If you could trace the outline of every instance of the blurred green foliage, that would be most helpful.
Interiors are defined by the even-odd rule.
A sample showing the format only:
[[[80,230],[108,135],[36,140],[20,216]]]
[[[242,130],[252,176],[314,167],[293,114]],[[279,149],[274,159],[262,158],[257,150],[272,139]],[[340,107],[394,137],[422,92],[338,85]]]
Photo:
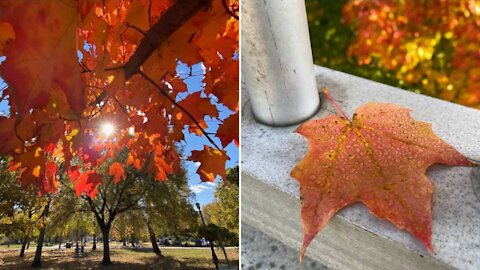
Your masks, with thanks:
[[[480,1],[475,3],[458,0],[436,3],[436,1],[367,1],[345,0],[334,1],[306,0],[314,62],[319,65],[394,86],[480,109],[480,33]]]
[[[402,84],[397,80],[392,72],[377,67],[376,63],[373,62],[368,65],[359,65],[355,58],[351,58],[347,57],[347,52],[350,44],[353,40],[355,34],[349,26],[343,23],[342,12],[342,8],[347,1],[345,0],[332,1],[312,0],[307,0],[306,3],[313,55],[315,64],[373,80],[394,86],[402,87]],[[404,85],[403,89],[408,89]]]

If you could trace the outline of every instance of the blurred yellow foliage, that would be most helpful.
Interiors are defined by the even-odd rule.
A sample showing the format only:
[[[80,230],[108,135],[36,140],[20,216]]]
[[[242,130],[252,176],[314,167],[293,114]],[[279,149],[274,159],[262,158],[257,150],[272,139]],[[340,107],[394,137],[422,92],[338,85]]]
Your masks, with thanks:
[[[343,7],[343,22],[353,30],[355,36],[348,47],[347,56],[354,59],[360,65],[375,65],[379,68],[392,72],[400,84],[423,93],[468,106],[480,108],[480,1],[465,0],[435,1],[369,1],[349,0]]]

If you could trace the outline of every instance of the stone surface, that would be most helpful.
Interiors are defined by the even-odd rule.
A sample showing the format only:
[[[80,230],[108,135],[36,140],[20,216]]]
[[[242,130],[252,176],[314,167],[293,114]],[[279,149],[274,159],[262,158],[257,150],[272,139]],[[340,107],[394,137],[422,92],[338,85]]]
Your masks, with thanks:
[[[438,136],[472,160],[480,161],[480,111],[396,88],[325,68],[316,67],[317,81],[318,88],[326,86],[345,112],[350,116],[356,108],[370,101],[394,103],[410,108],[414,119],[432,123],[433,129]],[[443,263],[461,269],[480,269],[480,201],[474,193],[472,185],[473,168],[433,165],[427,172],[436,189],[433,201],[433,236],[434,258]],[[303,137],[292,132],[296,126],[278,128],[262,125],[255,121],[249,106],[249,96],[242,90],[242,173],[246,173],[263,182],[298,198],[299,194],[297,182],[289,176],[291,170],[307,151],[307,144]],[[428,255],[424,248],[406,232],[398,230],[390,223],[370,215],[366,207],[360,204],[347,206],[338,214],[349,222],[377,235],[401,244],[407,248],[422,254]],[[322,107],[314,118],[320,118],[335,112],[333,108],[322,96]]]
[[[303,265],[299,263],[298,256],[298,250],[294,249],[271,237],[247,224],[242,224],[242,252],[241,250],[242,262],[241,269],[249,270],[264,269],[281,269],[290,270],[299,269],[310,270],[308,269],[328,270],[327,267],[320,263],[307,257],[304,260]]]
[[[375,234],[355,225],[339,215],[335,215],[329,222],[309,248],[307,256],[333,269],[368,270],[388,269],[393,270],[410,270],[414,269],[429,270],[448,270],[453,269],[430,256],[424,255],[406,248],[401,244]],[[293,196],[254,178],[242,171],[242,190],[241,194],[242,208],[242,222],[261,231],[274,239],[278,239],[287,246],[296,250],[299,255],[300,247],[303,240],[302,226],[300,218],[300,201]],[[242,233],[242,242],[244,238]],[[255,242],[259,245],[263,244]]]

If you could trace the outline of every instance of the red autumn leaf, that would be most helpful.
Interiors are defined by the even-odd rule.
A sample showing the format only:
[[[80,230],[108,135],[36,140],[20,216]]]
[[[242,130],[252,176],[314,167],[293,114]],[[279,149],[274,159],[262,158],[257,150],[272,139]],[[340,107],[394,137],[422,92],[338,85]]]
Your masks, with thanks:
[[[235,113],[223,121],[223,123],[218,129],[216,134],[218,138],[220,138],[223,147],[226,147],[230,142],[234,141],[235,145],[239,146],[239,114]]]
[[[127,161],[127,165],[134,165],[132,166],[136,168],[134,169],[141,170],[142,168],[142,161],[140,159],[136,158],[131,154],[128,154]]]
[[[45,171],[44,175],[43,182],[42,190],[48,193],[55,192],[58,190],[59,183],[58,179],[56,175],[57,171],[57,167],[54,162],[46,162],[45,167]]]
[[[109,175],[113,176],[114,178],[114,182],[117,183],[122,179],[126,178],[125,177],[125,172],[122,164],[118,162],[115,162],[111,164],[109,168]]]
[[[78,166],[71,166],[68,170],[68,172],[67,173],[71,181],[74,182],[77,180],[80,175],[79,169]]]
[[[213,182],[218,174],[225,182],[226,178],[226,174],[225,167],[226,162],[229,158],[225,151],[212,148],[206,145],[203,150],[197,151],[192,151],[192,156],[188,159],[195,162],[200,162],[201,164],[197,170],[197,172],[200,176],[200,179],[204,182]]]
[[[302,201],[302,209],[301,213],[304,229],[304,240],[301,255],[303,256],[310,242],[336,212],[348,205],[357,202],[364,203],[375,216],[389,221],[399,228],[407,231],[424,244],[429,251],[433,249],[431,241],[431,227],[432,219],[431,204],[434,187],[426,175],[427,168],[433,164],[440,163],[455,166],[467,166],[471,164],[463,155],[435,135],[429,123],[417,121],[411,118],[409,109],[393,104],[369,103],[357,109],[352,121],[332,114],[322,119],[308,121],[297,128],[296,132],[306,137],[308,141],[308,153],[292,170],[291,175],[299,181]]]
[[[4,51],[7,58],[0,68],[3,77],[10,87],[15,88],[15,94],[11,97],[21,113],[26,113],[32,108],[42,108],[46,106],[49,100],[51,88],[58,87],[65,93],[71,109],[79,115],[84,109],[84,83],[76,57],[77,49],[75,41],[79,19],[76,1],[72,0],[60,1],[30,1],[8,0],[0,2],[0,21],[4,21],[3,25],[9,23],[14,32],[15,38],[9,42]],[[7,38],[13,38],[9,30]]]
[[[93,198],[94,198],[97,192],[97,186],[102,183],[102,179],[101,175],[98,174],[93,171],[87,171],[87,172],[79,174],[77,178],[75,179],[74,183],[74,187],[76,195],[80,196],[84,191],[88,197]]]
[[[0,126],[2,127],[0,130],[0,138],[2,138],[2,142],[0,145],[0,153],[8,153],[13,152],[17,149],[21,148],[24,144],[17,136],[15,132],[15,118],[6,118],[0,117]]]
[[[78,159],[83,168],[71,168],[69,174],[79,191],[94,196],[96,181],[84,168],[97,169],[125,146],[132,156],[127,163],[138,169],[145,167],[160,180],[166,180],[168,175],[179,172],[181,163],[175,144],[182,140],[185,126],[199,135],[210,137],[214,134],[205,133],[197,127],[207,128],[205,117],[219,118],[219,109],[212,103],[215,95],[221,103],[235,111],[238,107],[238,57],[233,58],[238,52],[238,20],[232,19],[220,1],[184,0],[151,1],[145,0],[80,1],[76,0],[49,1],[4,0],[0,4],[0,55],[7,56],[0,68],[0,75],[8,85],[2,94],[3,99],[8,96],[10,118],[0,117],[0,155],[12,157],[11,168],[19,172],[19,181],[24,185],[35,184],[43,194],[55,190],[55,182],[44,181],[46,175],[53,176],[45,162],[62,163],[67,171],[73,160]],[[188,90],[184,73],[176,69],[180,62],[190,65],[201,63],[204,67],[200,73],[190,75],[208,77],[200,92],[185,95],[184,100],[178,102],[177,95]],[[102,132],[102,125],[110,123],[115,125],[115,133],[109,136]],[[112,166],[115,182],[125,177],[120,167]],[[230,131],[220,132],[222,142],[236,136]],[[219,169],[209,165],[201,173],[216,175]],[[151,165],[144,161],[154,152]],[[82,173],[88,173],[87,179]]]
[[[85,190],[87,194],[88,197],[94,198],[97,193],[97,186],[103,183],[102,177],[101,175],[94,172],[93,172],[89,174],[88,181],[86,185],[87,189]]]
[[[11,24],[4,22],[0,22],[0,55],[2,55],[4,54],[3,50],[4,50],[6,44],[11,40],[15,38],[15,33],[11,25]]]
[[[197,92],[190,95],[179,103],[182,107],[187,108],[191,108],[190,113],[194,120],[198,122],[203,129],[207,128],[207,124],[204,120],[205,115],[218,118],[218,111],[209,98],[202,98],[200,92]],[[188,125],[193,124],[192,119],[179,109],[174,110],[174,120],[178,127],[183,127],[184,125]],[[192,125],[192,128],[196,128],[196,126]]]

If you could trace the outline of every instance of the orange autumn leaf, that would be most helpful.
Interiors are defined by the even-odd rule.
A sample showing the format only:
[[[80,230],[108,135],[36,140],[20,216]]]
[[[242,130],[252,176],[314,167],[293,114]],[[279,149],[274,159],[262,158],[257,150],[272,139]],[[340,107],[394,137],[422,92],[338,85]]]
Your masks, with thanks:
[[[22,147],[25,144],[16,136],[15,131],[16,118],[6,118],[0,117],[0,126],[2,127],[0,130],[0,138],[2,138],[2,142],[0,145],[0,153],[8,153],[13,152]]]
[[[230,142],[234,141],[235,145],[239,146],[239,114],[235,113],[223,121],[223,123],[218,129],[216,134],[218,138],[220,138],[223,147],[226,147]]]
[[[207,126],[206,122],[204,121],[204,117],[208,115],[208,116],[218,118],[218,111],[209,98],[202,98],[200,92],[195,92],[186,97],[185,99],[179,102],[179,105],[185,108],[191,108],[190,113],[195,121],[199,122],[200,126],[205,129]],[[176,110],[174,121],[178,126],[183,128],[184,125],[188,125],[192,124],[192,119],[187,115],[179,109]]]
[[[54,191],[56,183],[52,179],[53,166],[46,166],[46,162],[52,162],[68,171],[73,167],[71,177],[77,193],[93,196],[100,180],[85,168],[93,171],[109,162],[124,146],[133,155],[126,163],[139,170],[145,167],[159,180],[166,180],[169,175],[180,171],[180,159],[175,145],[184,138],[183,131],[185,127],[199,135],[215,137],[213,133],[204,133],[199,127],[208,128],[204,117],[219,118],[219,109],[215,105],[215,96],[228,108],[238,108],[238,57],[231,57],[238,54],[238,22],[232,20],[220,1],[184,0],[167,0],[163,1],[133,0],[80,1],[76,0],[50,1],[4,0],[0,2],[0,55],[6,56],[0,67],[0,75],[7,84],[1,96],[8,102],[10,118],[0,116],[0,156],[12,156],[11,169],[18,171],[22,185],[36,184],[42,194]],[[190,65],[203,64],[202,72],[190,76],[209,76],[198,93],[187,93],[180,102],[176,95],[187,91],[187,82],[181,71],[176,69],[180,62]],[[115,134],[110,137],[100,131],[105,121],[115,124]],[[125,178],[124,172],[115,164],[110,168],[115,182]],[[83,168],[72,166],[72,161],[78,159]],[[155,152],[151,167],[145,160]],[[178,109],[177,102],[184,106],[184,110]]]
[[[58,190],[59,182],[59,181],[56,175],[57,173],[57,167],[54,162],[46,162],[45,167],[45,171],[43,179],[43,183],[42,190],[43,190],[50,193],[52,192],[56,192]]]
[[[125,179],[125,172],[122,164],[118,162],[115,162],[111,164],[109,168],[109,175],[113,176],[114,177],[113,179],[115,183],[118,183],[121,179]]]
[[[10,24],[6,22],[0,22],[0,55],[3,55],[5,46],[6,46],[7,42],[15,38],[15,33],[11,25],[12,24]]]
[[[129,165],[133,165],[137,170],[141,170],[142,168],[141,160],[134,157],[133,156],[132,154],[129,154],[127,158],[126,164]]]
[[[200,175],[200,179],[204,182],[213,182],[218,174],[225,182],[226,178],[226,173],[225,166],[226,162],[229,158],[225,151],[212,148],[206,145],[203,150],[193,151],[189,160],[201,163],[196,172]]]
[[[97,186],[103,182],[101,177],[102,176],[91,170],[81,173],[80,172],[78,166],[72,166],[68,172],[70,179],[74,184],[74,189],[77,196],[83,195],[84,191],[86,195],[91,198],[94,198],[97,192]]]
[[[304,240],[301,254],[302,258],[310,242],[327,223],[332,216],[347,205],[360,202],[366,205],[372,214],[379,218],[388,220],[400,229],[405,230],[419,240],[428,250],[432,252],[431,233],[432,214],[431,205],[434,188],[426,174],[427,168],[433,164],[438,163],[454,166],[468,166],[472,164],[461,154],[434,134],[431,124],[414,120],[410,116],[410,110],[394,104],[369,103],[355,110],[352,121],[336,115],[331,115],[321,119],[308,121],[297,128],[296,132],[304,136],[308,141],[308,154],[292,169],[291,176],[299,181],[302,201],[301,213],[304,230]]]
[[[85,107],[84,100],[84,82],[78,62],[76,58],[77,50],[75,42],[79,20],[76,0],[58,1],[32,1],[7,0],[0,2],[0,20],[10,24],[15,36],[4,50],[7,59],[0,67],[2,78],[16,91],[12,97],[21,112],[25,113],[31,108],[44,108],[49,101],[50,91],[53,87],[59,87],[65,93],[71,109],[79,116]],[[6,38],[12,38],[11,32]]]

